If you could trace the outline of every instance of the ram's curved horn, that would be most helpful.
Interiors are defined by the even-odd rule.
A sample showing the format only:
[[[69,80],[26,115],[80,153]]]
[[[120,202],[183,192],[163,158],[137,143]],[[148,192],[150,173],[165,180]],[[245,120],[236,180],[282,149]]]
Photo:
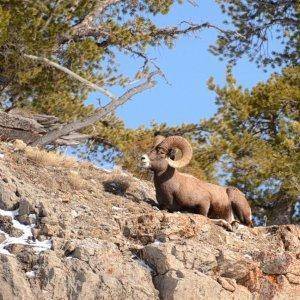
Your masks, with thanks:
[[[157,137],[156,135],[153,143],[153,148],[155,148],[166,139],[165,137],[161,135],[157,135]]]
[[[166,149],[167,151],[173,148],[176,148],[180,150],[182,154],[182,157],[178,160],[173,160],[167,157],[168,163],[171,167],[177,168],[181,168],[187,165],[190,161],[193,153],[192,148],[190,144],[185,138],[178,136],[170,136],[163,140],[159,145],[161,147]]]

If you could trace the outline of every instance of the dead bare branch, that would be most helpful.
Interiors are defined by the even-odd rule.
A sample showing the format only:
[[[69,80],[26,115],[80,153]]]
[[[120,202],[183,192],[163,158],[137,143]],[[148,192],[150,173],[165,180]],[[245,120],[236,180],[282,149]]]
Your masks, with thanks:
[[[147,89],[152,88],[155,84],[153,77],[160,74],[158,70],[157,72],[150,73],[146,80],[142,83],[126,91],[123,95],[118,98],[111,101],[105,106],[96,110],[96,112],[82,120],[77,120],[66,124],[62,124],[58,129],[54,130],[39,138],[34,141],[31,145],[38,146],[44,146],[51,143],[59,138],[68,134],[71,132],[78,131],[87,127],[98,121],[102,120],[106,116],[116,110],[120,106],[129,100],[135,95]]]
[[[104,0],[102,1],[98,1],[95,6],[92,12],[85,17],[82,21],[75,25],[72,29],[72,34],[82,36],[80,35],[85,35],[85,32],[90,31],[95,29],[95,22],[108,7],[121,1],[122,0]]]
[[[19,115],[11,114],[5,113],[7,112],[0,111],[0,127],[2,128],[6,127],[4,128],[16,129],[31,132],[41,133],[45,132],[42,125],[41,125],[33,119],[25,117]]]
[[[129,48],[124,48],[133,55],[137,56],[143,59],[144,61],[144,65],[143,63],[142,69],[143,69],[149,64],[153,65],[156,70],[160,73],[162,77],[168,85],[171,85],[166,76],[162,70],[154,61],[154,59],[148,57],[145,53]]]
[[[111,92],[104,88],[97,85],[98,84],[93,83],[86,79],[80,76],[67,68],[60,65],[59,64],[48,59],[43,57],[39,57],[34,55],[23,54],[24,57],[34,60],[43,62],[58,69],[62,71],[93,89],[93,90],[97,90],[101,92],[106,96],[112,100],[114,100],[117,98]]]

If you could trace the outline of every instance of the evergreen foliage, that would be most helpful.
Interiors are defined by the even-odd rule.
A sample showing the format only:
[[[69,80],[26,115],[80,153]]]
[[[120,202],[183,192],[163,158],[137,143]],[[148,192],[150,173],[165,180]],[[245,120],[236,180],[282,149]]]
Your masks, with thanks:
[[[202,128],[209,137],[207,142],[208,148],[215,152],[218,157],[218,164],[226,184],[235,186],[241,189],[252,202],[254,206],[262,207],[267,209],[272,207],[276,201],[288,200],[289,204],[296,203],[300,190],[300,154],[299,150],[300,134],[300,67],[291,67],[283,69],[282,74],[273,74],[266,83],[258,83],[251,91],[238,86],[229,69],[227,76],[227,83],[225,87],[219,87],[210,79],[209,86],[217,95],[216,102],[218,106],[218,111],[211,119],[202,122]]]
[[[215,0],[220,6],[222,11],[228,18],[223,22],[228,25],[229,29],[219,35],[218,39],[215,45],[210,48],[213,53],[229,59],[229,61],[234,62],[239,58],[246,55],[260,66],[265,66],[270,65],[274,67],[279,66],[297,65],[300,61],[299,53],[300,41],[299,19],[300,17],[300,2],[297,0],[267,0],[263,1],[259,0]],[[276,49],[270,46],[270,39],[277,39]]]
[[[56,62],[83,77],[102,86],[123,86],[128,83],[128,79],[125,75],[118,72],[118,65],[114,55],[119,51],[129,54],[135,53],[144,53],[148,46],[163,45],[171,46],[176,36],[168,34],[165,28],[159,28],[152,22],[150,17],[156,14],[167,14],[174,1],[147,0],[143,1],[122,1],[118,0],[86,1],[51,1],[34,1],[0,0],[0,7],[0,106],[4,109],[10,109],[14,107],[24,107],[40,113],[53,114],[60,118],[62,122],[79,119],[91,114],[96,108],[90,105],[83,105],[90,91],[86,86],[61,71],[25,57],[24,54],[47,58]],[[103,124],[97,124],[98,131],[94,131],[95,138],[103,128]],[[115,118],[116,123],[121,121]],[[147,72],[146,67],[142,72]]]

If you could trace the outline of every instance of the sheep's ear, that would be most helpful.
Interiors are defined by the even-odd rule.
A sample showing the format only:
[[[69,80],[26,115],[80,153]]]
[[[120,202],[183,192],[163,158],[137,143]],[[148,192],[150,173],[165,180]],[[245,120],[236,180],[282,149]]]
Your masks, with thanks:
[[[176,149],[170,149],[168,152],[168,157],[173,160],[175,160],[176,153],[177,153]]]

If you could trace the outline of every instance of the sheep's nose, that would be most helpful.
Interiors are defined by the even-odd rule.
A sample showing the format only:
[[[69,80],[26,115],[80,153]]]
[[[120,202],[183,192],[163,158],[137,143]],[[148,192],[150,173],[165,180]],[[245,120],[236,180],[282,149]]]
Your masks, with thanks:
[[[149,168],[150,166],[150,160],[147,154],[145,154],[141,156],[141,167],[145,168]]]

